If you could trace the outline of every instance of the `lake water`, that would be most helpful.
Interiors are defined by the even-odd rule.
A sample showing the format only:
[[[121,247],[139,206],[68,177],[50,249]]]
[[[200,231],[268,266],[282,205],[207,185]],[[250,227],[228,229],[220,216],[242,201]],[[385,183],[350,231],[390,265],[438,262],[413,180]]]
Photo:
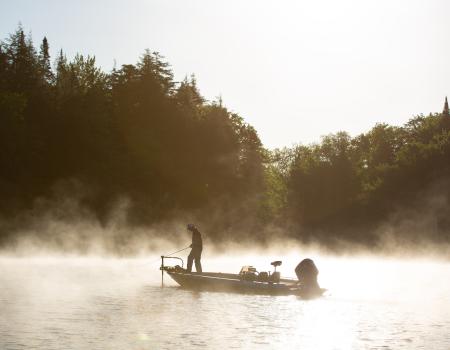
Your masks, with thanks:
[[[322,286],[329,289],[327,296],[316,300],[305,301],[293,296],[273,297],[181,290],[166,276],[166,288],[160,288],[160,274],[155,257],[128,259],[84,257],[38,257],[26,258],[0,257],[0,349],[197,349],[421,349],[450,350],[450,263],[420,259],[409,260],[353,257],[343,258],[312,255],[320,270],[319,281]],[[204,270],[212,271],[237,272],[242,264],[253,264],[260,270],[269,270],[269,262],[281,257],[272,255],[265,259],[255,256],[235,256],[228,257],[203,257]],[[293,270],[302,257],[291,253],[283,258],[282,275],[294,276]]]

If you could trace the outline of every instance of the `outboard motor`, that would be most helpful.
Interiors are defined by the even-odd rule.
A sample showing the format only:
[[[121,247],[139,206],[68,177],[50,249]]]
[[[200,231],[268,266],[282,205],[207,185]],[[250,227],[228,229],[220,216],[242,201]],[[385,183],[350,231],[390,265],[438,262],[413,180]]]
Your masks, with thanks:
[[[295,272],[302,286],[309,290],[320,289],[319,285],[317,281],[317,277],[319,272],[315,264],[311,259],[308,258],[303,260],[299,263],[295,269]]]

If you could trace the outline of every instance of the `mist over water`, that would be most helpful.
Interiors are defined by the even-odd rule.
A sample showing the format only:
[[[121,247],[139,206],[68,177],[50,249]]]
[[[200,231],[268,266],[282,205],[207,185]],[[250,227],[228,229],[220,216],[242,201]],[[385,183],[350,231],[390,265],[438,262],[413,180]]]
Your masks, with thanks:
[[[329,290],[325,298],[305,301],[293,296],[284,297],[260,296],[207,292],[194,292],[178,288],[169,276],[165,275],[165,288],[160,288],[159,251],[139,258],[45,255],[25,257],[0,256],[0,349],[142,349],[205,348],[286,349],[291,348],[314,349],[417,349],[421,348],[448,349],[450,344],[450,262],[423,258],[403,259],[378,256],[355,256],[339,257],[311,251],[291,250],[282,255],[277,251],[261,251],[256,254],[247,254],[234,250],[222,255],[206,250],[202,260],[205,271],[238,272],[242,265],[252,264],[260,271],[271,270],[270,260],[282,259],[281,275],[293,277],[296,264],[306,256],[313,258],[320,269],[319,283]]]

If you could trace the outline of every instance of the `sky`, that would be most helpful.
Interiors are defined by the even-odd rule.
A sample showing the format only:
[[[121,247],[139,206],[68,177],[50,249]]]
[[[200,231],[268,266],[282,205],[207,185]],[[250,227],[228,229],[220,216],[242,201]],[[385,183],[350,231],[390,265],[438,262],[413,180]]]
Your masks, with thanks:
[[[37,47],[44,36],[48,38],[53,58],[61,47],[70,59],[77,53],[95,56],[98,64],[107,71],[125,64],[135,64],[146,48],[161,53],[171,65],[177,80],[182,80],[186,75],[195,74],[201,92],[210,102],[220,96],[228,109],[239,114],[256,129],[264,145],[270,149],[299,144],[320,143],[321,136],[345,130],[353,136],[369,131],[376,123],[402,125],[415,115],[442,111],[445,96],[450,94],[450,1],[444,0],[291,0],[268,1],[264,0],[71,0],[0,0],[0,38],[5,39],[21,22],[25,30],[31,33]]]

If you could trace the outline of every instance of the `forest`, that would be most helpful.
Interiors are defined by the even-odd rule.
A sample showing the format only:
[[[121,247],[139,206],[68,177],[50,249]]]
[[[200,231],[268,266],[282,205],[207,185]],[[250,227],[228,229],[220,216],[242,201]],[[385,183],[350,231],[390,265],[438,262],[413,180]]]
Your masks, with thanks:
[[[378,124],[365,133],[352,137],[344,131],[325,136],[317,143],[273,150],[265,149],[256,131],[243,117],[229,110],[220,99],[208,101],[201,95],[194,74],[179,82],[175,81],[171,67],[160,53],[145,50],[136,64],[125,64],[106,73],[96,65],[95,57],[78,54],[70,61],[61,49],[55,59],[49,55],[49,42],[45,36],[37,47],[21,26],[0,43],[0,245],[6,245],[19,234],[26,217],[39,215],[65,198],[74,199],[83,214],[95,217],[100,225],[106,225],[120,203],[126,203],[126,222],[131,227],[145,227],[177,219],[196,222],[213,240],[257,240],[262,242],[275,235],[284,235],[302,242],[318,242],[330,246],[344,241],[374,248],[387,232],[400,241],[450,243],[450,117],[447,104],[442,113],[414,116],[403,127]],[[72,217],[62,210],[61,220],[83,220]]]

